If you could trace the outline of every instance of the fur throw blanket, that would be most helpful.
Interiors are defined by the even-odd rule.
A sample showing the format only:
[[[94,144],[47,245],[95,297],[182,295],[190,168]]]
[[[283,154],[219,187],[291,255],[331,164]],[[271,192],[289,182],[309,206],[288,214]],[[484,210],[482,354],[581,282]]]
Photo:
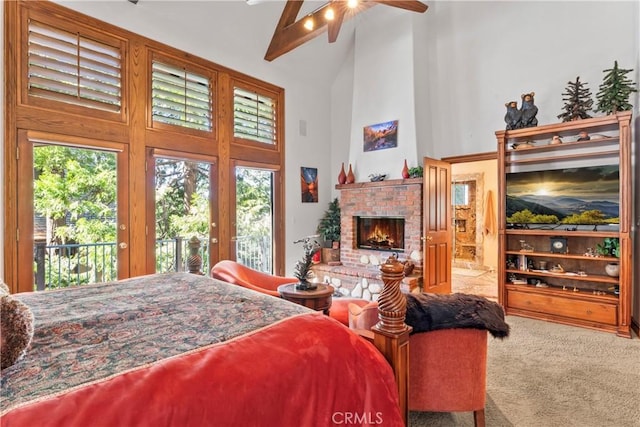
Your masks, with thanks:
[[[430,331],[449,328],[467,328],[486,329],[493,337],[504,338],[508,336],[510,328],[506,322],[503,308],[497,303],[479,296],[458,293],[450,294],[433,294],[423,293],[421,294],[406,294],[407,302],[406,324],[413,327],[413,333]]]

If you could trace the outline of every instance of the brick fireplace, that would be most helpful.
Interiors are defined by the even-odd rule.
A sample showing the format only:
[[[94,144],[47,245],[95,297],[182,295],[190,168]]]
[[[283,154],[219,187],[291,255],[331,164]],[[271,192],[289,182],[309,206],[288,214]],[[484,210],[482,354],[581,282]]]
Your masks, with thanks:
[[[404,261],[417,254],[421,260],[422,248],[422,225],[423,219],[422,178],[415,178],[373,182],[336,185],[341,194],[340,200],[341,216],[341,237],[340,260],[343,265],[333,266],[322,264],[311,267],[322,282],[329,283],[342,295],[367,299],[376,300],[383,286],[380,276],[380,264],[397,251],[399,260]],[[399,250],[377,250],[360,247],[357,242],[358,235],[357,218],[390,218],[392,222],[403,219],[403,245],[392,245]],[[422,266],[418,260],[412,275],[405,278],[401,286],[404,291],[420,291],[422,280]],[[388,232],[383,232],[383,239]]]
[[[363,267],[362,256],[373,256],[381,260],[385,259],[393,253],[397,251],[401,260],[409,258],[412,251],[422,251],[422,178],[415,178],[373,182],[367,182],[339,185],[335,187],[341,191],[340,203],[341,211],[341,250],[340,257],[343,265],[349,267]],[[358,217],[379,217],[404,218],[404,241],[402,246],[404,250],[395,251],[375,250],[359,248],[357,242],[357,230],[356,221]]]

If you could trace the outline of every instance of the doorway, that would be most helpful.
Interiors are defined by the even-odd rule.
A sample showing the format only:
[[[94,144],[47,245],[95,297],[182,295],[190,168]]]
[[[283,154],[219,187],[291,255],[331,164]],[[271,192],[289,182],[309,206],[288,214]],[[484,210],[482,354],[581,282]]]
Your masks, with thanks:
[[[482,226],[484,219],[483,207],[484,197],[484,173],[478,173],[453,175],[452,189],[453,221],[453,268],[483,269],[484,263]]]

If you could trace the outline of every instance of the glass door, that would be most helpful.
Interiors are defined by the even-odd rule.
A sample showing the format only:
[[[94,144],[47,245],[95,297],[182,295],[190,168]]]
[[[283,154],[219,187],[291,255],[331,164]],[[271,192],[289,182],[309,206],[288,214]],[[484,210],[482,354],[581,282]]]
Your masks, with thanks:
[[[18,222],[18,290],[23,291],[53,289],[114,280],[128,276],[128,216],[122,205],[126,205],[126,189],[122,190],[118,182],[127,182],[126,147],[120,144],[76,139],[71,141],[31,132],[22,132],[19,137]]]
[[[155,249],[150,255],[153,259],[153,271],[160,273],[172,271],[189,271],[197,273],[207,273],[217,258],[217,227],[214,191],[215,161],[210,158],[170,152],[163,150],[154,150],[152,154],[154,190],[153,209],[147,209],[155,215],[149,223],[154,224],[153,240],[149,247]]]
[[[235,235],[231,239],[232,246],[231,250],[235,255],[236,261],[251,268],[274,275],[274,238],[275,232],[274,213],[275,207],[274,186],[276,171],[240,165],[235,167],[235,219],[232,223],[232,230],[235,229]]]

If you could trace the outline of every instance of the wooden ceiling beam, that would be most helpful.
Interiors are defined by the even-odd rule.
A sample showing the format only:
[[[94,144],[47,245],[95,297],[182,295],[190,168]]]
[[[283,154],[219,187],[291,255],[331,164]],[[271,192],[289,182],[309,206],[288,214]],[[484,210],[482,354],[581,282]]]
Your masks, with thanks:
[[[377,0],[361,1],[357,8],[352,9],[348,8],[346,0],[334,0],[299,19],[298,15],[305,0],[287,0],[271,41],[264,58],[266,61],[271,61],[289,52],[326,31],[328,31],[328,37],[330,44],[336,41],[343,21],[350,18],[363,11],[378,4],[383,4],[421,13],[427,10],[427,6],[418,0]],[[329,7],[334,8],[334,20],[327,20],[324,15]],[[313,22],[313,29],[305,28],[304,23],[311,18]]]

